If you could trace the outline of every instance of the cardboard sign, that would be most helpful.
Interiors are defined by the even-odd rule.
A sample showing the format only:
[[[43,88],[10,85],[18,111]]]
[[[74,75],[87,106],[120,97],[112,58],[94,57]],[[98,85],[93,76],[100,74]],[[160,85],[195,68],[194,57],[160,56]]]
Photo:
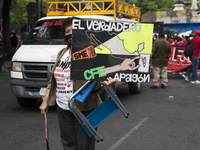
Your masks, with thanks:
[[[72,80],[104,80],[108,77],[116,78],[118,81],[133,82],[150,82],[150,76],[149,72],[150,66],[150,59],[152,47],[153,24],[144,24],[128,22],[108,22],[101,20],[73,20],[72,43],[72,53],[71,76]]]

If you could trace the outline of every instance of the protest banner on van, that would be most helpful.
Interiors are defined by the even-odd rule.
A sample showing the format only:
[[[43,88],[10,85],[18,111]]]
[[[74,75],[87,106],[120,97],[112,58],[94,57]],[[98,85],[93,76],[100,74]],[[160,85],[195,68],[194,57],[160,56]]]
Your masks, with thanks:
[[[71,79],[76,80],[104,80],[108,77],[116,78],[118,81],[133,82],[148,82],[150,79],[150,59],[152,47],[153,24],[144,24],[129,22],[108,22],[100,20],[73,20],[72,43],[72,54],[71,75]]]

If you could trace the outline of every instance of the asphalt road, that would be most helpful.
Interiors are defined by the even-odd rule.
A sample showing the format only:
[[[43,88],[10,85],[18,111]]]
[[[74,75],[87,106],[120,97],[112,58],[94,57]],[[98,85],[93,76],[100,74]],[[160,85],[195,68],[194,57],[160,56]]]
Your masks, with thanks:
[[[199,94],[200,85],[193,85],[184,81],[179,74],[174,75],[169,74],[169,83],[167,89],[149,89],[150,85],[152,85],[152,79],[150,83],[144,83],[140,94],[136,95],[131,95],[128,90],[128,86],[124,85],[117,89],[117,94],[130,115],[127,119],[122,115],[122,113],[118,110],[108,118],[98,127],[98,131],[105,140],[96,144],[96,150],[200,150],[200,128],[199,130],[200,122],[200,92]],[[16,100],[11,91],[9,83],[10,77],[9,72],[6,73],[0,73],[0,150],[39,150],[46,149],[45,140],[44,119],[39,110],[40,100],[34,108],[23,108],[18,105]],[[50,146],[50,150],[61,150],[62,147],[59,135],[59,129],[55,107],[51,107],[48,114],[48,123]],[[200,79],[199,74],[198,77]]]

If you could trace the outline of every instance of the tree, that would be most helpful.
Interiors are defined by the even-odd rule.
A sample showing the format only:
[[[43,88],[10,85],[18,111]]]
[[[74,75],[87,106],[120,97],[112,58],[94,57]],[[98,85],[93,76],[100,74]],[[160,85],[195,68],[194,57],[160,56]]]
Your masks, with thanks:
[[[11,6],[10,17],[10,28],[11,30],[16,32],[19,36],[21,33],[21,27],[23,27],[23,26],[28,24],[28,20],[27,16],[26,6],[28,3],[27,1],[21,0],[12,0]]]
[[[125,1],[132,5],[135,4],[135,6],[139,7],[140,9],[141,7],[141,14],[147,13],[148,12],[163,11],[169,10],[173,10],[175,2],[174,0],[152,0],[154,1],[150,0],[128,0],[130,1],[126,0],[119,0],[121,1]]]
[[[36,0],[11,0],[11,4],[10,17],[10,30],[13,31],[14,31],[20,35],[21,31],[21,28],[25,26],[26,25],[28,25],[28,13],[26,9],[26,7],[28,4],[28,3],[32,2],[36,3]],[[43,2],[43,12],[46,12],[46,3],[48,0],[39,0],[39,4],[41,4],[41,1]],[[50,1],[64,1],[62,0],[51,0]],[[41,10],[41,6],[40,5],[40,10]],[[35,18],[35,14],[33,17]],[[35,19],[34,21],[36,21]],[[40,16],[41,18],[41,15]]]
[[[9,24],[10,18],[9,16],[10,12],[11,0],[4,0],[2,12],[3,24],[3,35],[4,43],[5,51],[7,55],[7,57],[10,61],[13,55],[11,43],[10,38],[10,31]]]

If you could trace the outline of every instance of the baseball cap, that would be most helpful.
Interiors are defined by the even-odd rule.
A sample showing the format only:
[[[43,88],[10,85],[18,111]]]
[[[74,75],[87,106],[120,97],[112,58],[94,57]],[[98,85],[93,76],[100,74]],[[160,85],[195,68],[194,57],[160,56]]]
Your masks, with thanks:
[[[200,30],[196,30],[195,33],[195,35],[200,35]]]

